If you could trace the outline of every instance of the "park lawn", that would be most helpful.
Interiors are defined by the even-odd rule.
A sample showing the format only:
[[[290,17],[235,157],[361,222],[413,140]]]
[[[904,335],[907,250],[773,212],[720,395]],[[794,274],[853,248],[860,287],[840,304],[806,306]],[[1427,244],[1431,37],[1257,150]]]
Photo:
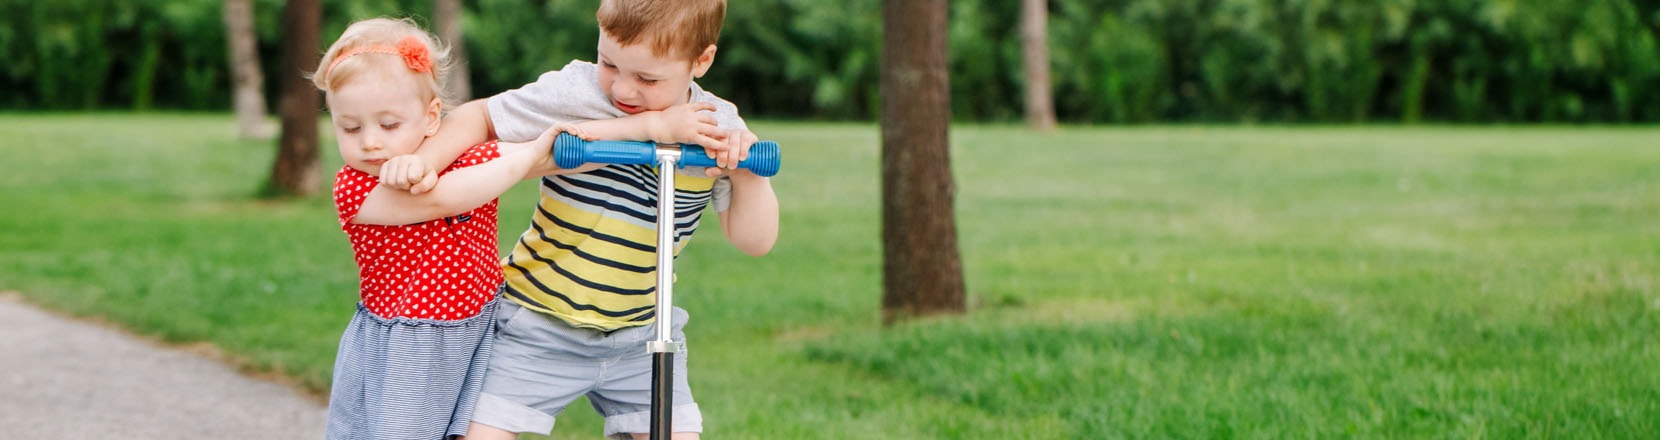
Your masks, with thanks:
[[[1047,135],[1007,126],[960,125],[952,134],[961,248],[972,310],[968,315],[880,327],[879,133],[869,124],[757,123],[757,132],[784,145],[786,162],[775,182],[783,210],[780,242],[768,258],[748,258],[725,244],[712,224],[680,258],[676,303],[690,310],[691,375],[711,438],[1644,438],[1660,436],[1660,313],[1660,129],[1644,127],[1069,127]],[[254,198],[269,170],[273,143],[235,140],[229,115],[36,115],[0,114],[0,210],[0,289],[67,313],[104,320],[173,343],[211,342],[249,371],[280,373],[315,391],[326,389],[336,341],[355,301],[355,269],[326,195],[279,202]],[[504,198],[501,227],[505,244],[524,229],[535,187],[524,183]],[[555,438],[594,438],[601,422],[579,403],[555,428]],[[324,181],[339,167],[330,141],[324,139]]]

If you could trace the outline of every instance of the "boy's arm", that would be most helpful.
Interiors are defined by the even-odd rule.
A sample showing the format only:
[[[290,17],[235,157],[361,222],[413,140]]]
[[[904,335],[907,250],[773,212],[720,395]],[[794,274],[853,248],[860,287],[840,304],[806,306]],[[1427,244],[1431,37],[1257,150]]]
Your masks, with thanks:
[[[755,143],[753,134],[747,143],[739,136],[733,136],[716,124],[716,117],[706,112],[715,110],[713,104],[698,102],[672,106],[662,111],[649,111],[618,118],[582,121],[573,126],[579,129],[579,137],[585,140],[642,140],[665,144],[686,144],[702,146],[716,161],[716,166],[707,168],[706,174],[711,178],[719,176],[723,169],[735,169],[738,163],[747,158],[749,145]],[[568,172],[584,172],[596,167],[586,166]],[[732,130],[733,133],[748,130]]]
[[[718,213],[722,230],[729,242],[746,254],[759,257],[767,254],[775,243],[779,227],[778,218],[779,209],[777,199],[768,179],[754,174],[744,169],[728,173],[732,186],[731,194],[732,200],[727,210]]]
[[[717,125],[714,117],[704,111],[714,111],[716,107],[707,103],[690,103],[675,105],[661,111],[648,111],[619,118],[588,120],[575,124],[582,130],[584,139],[624,140],[649,141],[668,144],[690,144],[716,148],[725,132]]]
[[[731,184],[731,200],[727,208],[718,212],[722,232],[733,245],[748,255],[760,257],[767,254],[776,242],[779,226],[779,208],[776,196],[768,178],[756,175],[746,169],[734,169],[725,173]],[[734,139],[734,144],[739,145],[745,150],[757,141],[757,136],[746,130],[733,130],[728,137]]]
[[[411,194],[420,194],[430,189],[437,183],[436,170],[445,169],[458,157],[474,145],[496,138],[485,99],[469,101],[450,112],[444,118],[437,133],[425,139],[414,154],[421,159],[420,163],[402,167],[382,167],[381,184],[400,190],[409,190]]]
[[[555,167],[549,151],[553,138],[561,129],[555,127],[540,137],[527,143],[498,143],[499,157],[484,163],[454,170],[444,175],[430,192],[418,195],[378,185],[367,195],[359,211],[350,221],[355,224],[400,225],[416,223],[459,214],[485,204],[504,193],[520,180],[549,173]]]

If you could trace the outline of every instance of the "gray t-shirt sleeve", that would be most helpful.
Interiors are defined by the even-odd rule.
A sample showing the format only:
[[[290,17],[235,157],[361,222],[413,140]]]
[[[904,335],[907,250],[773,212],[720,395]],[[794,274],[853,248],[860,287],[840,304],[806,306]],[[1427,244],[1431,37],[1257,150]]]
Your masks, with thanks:
[[[717,212],[724,212],[730,207],[732,186],[729,178],[723,175],[717,179],[712,188],[712,202]]]
[[[712,104],[716,110],[712,113],[718,126],[724,129],[742,129],[747,130],[747,124],[739,115],[737,107],[733,104],[712,94],[706,92],[693,83],[690,101],[695,102],[706,102]]]
[[[713,115],[718,126],[725,129],[742,129],[747,130],[747,124],[739,115],[735,105],[703,90],[694,83],[690,101],[696,102],[706,102],[712,104],[715,108]],[[731,197],[731,186],[730,179],[723,175],[716,180],[712,189],[712,202],[718,212],[724,212],[730,207]],[[705,167],[687,167],[682,169],[683,174],[698,176],[705,176]]]
[[[597,65],[584,61],[572,61],[559,70],[544,73],[533,83],[490,97],[486,103],[495,132],[501,140],[509,142],[529,141],[557,123],[616,118],[628,116],[612,105],[597,81]],[[731,129],[747,129],[747,125],[739,115],[736,106],[705,91],[694,83],[690,94],[691,101],[711,103],[716,109],[713,114],[719,127]]]
[[[580,61],[572,61],[561,69],[544,73],[534,82],[519,88],[503,92],[488,99],[487,106],[495,132],[502,141],[523,142],[531,140],[557,123],[616,118],[626,115],[613,106],[598,85],[596,65]]]

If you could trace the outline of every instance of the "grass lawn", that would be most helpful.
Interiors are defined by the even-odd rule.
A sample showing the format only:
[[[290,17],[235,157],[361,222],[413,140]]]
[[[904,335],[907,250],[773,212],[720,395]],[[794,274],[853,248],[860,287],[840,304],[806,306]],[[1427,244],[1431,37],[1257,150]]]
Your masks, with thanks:
[[[743,257],[708,226],[680,260],[676,303],[690,310],[691,377],[712,438],[1653,438],[1660,434],[1660,157],[1660,127],[1072,127],[1047,135],[1004,126],[959,126],[952,135],[960,241],[972,309],[969,315],[880,328],[879,132],[869,124],[758,123],[755,130],[785,146],[785,166],[774,182],[782,202],[782,235],[771,256]],[[217,344],[248,370],[286,374],[313,390],[325,390],[337,339],[355,302],[355,268],[327,196],[278,202],[252,198],[268,174],[274,143],[238,141],[227,115],[5,115],[0,120],[0,261],[0,288],[66,313],[95,317],[171,342]],[[505,244],[524,229],[535,194],[524,183],[504,198],[501,227]],[[601,421],[580,403],[560,419],[553,438],[596,438]],[[324,139],[325,180],[339,167],[331,141]]]

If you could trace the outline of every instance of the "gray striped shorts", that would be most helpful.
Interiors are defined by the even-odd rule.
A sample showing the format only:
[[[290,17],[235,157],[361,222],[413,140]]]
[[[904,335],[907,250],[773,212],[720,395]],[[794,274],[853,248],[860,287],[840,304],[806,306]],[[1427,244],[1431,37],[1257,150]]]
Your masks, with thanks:
[[[325,439],[437,439],[466,434],[481,388],[494,341],[498,298],[485,305],[479,314],[462,320],[446,321],[380,317],[370,312],[361,304],[341,338],[334,368]]]
[[[646,342],[655,339],[655,324],[621,329],[610,332],[574,327],[560,319],[525,308],[510,300],[503,300],[498,315],[499,330],[487,379],[473,421],[512,432],[547,434],[553,427],[556,417],[576,398],[586,396],[591,406],[605,418],[604,436],[627,439],[631,433],[647,433],[650,429],[652,355],[646,351]],[[702,414],[690,390],[686,365],[689,351],[682,351],[674,357],[672,428],[675,432],[703,432]],[[672,332],[675,341],[686,341],[683,330],[688,318],[685,310],[675,307]]]

